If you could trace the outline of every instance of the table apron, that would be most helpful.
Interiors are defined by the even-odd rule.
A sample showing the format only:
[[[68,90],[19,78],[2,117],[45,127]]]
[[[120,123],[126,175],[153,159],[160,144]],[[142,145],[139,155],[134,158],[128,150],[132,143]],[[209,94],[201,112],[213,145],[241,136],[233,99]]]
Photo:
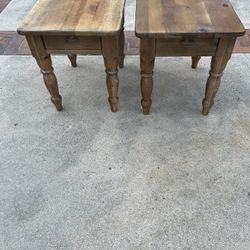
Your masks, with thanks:
[[[69,54],[86,55],[102,55],[102,50],[83,50],[85,49],[79,50],[73,50],[65,49],[61,50],[51,49],[46,49],[46,53],[49,54]]]
[[[160,38],[156,39],[156,56],[194,56],[198,55],[207,56],[211,56],[215,55],[218,44],[219,39],[214,37],[210,38],[197,38],[187,37],[183,37],[181,38],[170,38],[166,39]]]
[[[43,39],[45,47],[47,51],[52,51],[56,52],[65,51],[93,51],[101,51],[101,37],[95,36],[92,37],[90,36],[83,37],[79,36],[43,36]]]

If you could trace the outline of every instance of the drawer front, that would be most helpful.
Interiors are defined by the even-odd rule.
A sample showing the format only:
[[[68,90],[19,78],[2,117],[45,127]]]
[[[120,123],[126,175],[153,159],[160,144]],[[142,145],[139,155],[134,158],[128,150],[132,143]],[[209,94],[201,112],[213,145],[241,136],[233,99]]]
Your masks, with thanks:
[[[43,37],[46,49],[51,50],[97,50],[101,50],[101,42],[100,37],[88,37],[68,36],[45,36]]]
[[[161,38],[156,40],[156,55],[159,56],[190,56],[199,55],[208,56],[213,55],[215,54],[218,42],[218,39],[214,38],[198,38],[187,37],[183,38],[169,38],[163,39]]]

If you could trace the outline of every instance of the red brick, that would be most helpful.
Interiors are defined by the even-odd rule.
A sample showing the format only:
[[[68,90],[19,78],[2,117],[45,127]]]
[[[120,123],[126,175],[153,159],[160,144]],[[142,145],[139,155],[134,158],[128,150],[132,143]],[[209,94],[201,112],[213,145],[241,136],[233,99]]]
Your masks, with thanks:
[[[1,54],[10,55],[29,55],[30,51],[28,45],[24,36],[20,36],[15,32],[0,32],[0,56]],[[139,53],[139,39],[134,35],[136,34],[132,31],[126,31],[125,34],[125,53],[128,55],[138,55]],[[247,30],[246,35],[243,37],[237,39],[236,44],[234,49],[234,53],[250,53],[250,30]]]
[[[0,13],[4,10],[11,0],[0,0]]]
[[[130,37],[129,42],[129,48],[137,48],[138,50],[140,41],[138,38],[134,36],[135,37]]]
[[[238,39],[237,38],[235,45],[233,53],[240,53],[241,49],[240,44]]]
[[[240,44],[241,47],[249,47],[250,45],[250,40],[248,35],[244,35],[246,36],[239,37],[238,40]]]
[[[13,37],[16,33],[14,32],[0,32],[0,54],[4,54],[4,52],[6,48],[12,39]]]

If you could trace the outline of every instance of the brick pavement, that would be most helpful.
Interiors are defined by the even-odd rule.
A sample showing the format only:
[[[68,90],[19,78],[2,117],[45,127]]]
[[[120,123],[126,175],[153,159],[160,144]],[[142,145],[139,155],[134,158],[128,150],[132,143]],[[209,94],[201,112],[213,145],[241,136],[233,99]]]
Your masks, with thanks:
[[[6,32],[0,31],[0,55],[30,55],[30,51],[28,47],[27,43],[24,37],[19,35],[15,32]],[[132,31],[129,31],[125,32],[126,41],[125,48],[125,53],[128,55],[138,55],[139,53],[139,39],[136,38],[134,32]],[[234,53],[250,53],[250,29],[248,29],[245,35],[245,36],[238,38],[234,49]],[[11,0],[0,0],[0,13],[1,13]]]

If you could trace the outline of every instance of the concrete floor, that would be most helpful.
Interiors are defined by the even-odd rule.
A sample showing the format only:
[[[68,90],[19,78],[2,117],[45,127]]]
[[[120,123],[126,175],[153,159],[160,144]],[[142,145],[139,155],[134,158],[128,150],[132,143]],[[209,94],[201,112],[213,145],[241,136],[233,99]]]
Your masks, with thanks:
[[[140,101],[139,78],[139,57],[127,57],[125,69],[120,71],[120,110],[115,115],[109,111],[102,57],[80,57],[78,69],[71,68],[66,57],[54,57],[55,71],[58,77],[65,110],[58,114],[50,102],[39,72],[32,57],[0,56],[0,86],[0,157],[1,161],[0,182],[0,249],[7,250],[61,249],[104,250],[164,250],[168,249],[217,250],[250,250],[250,106],[250,55],[234,55],[224,75],[223,82],[214,107],[208,117],[201,116],[201,102],[209,69],[209,60],[205,57],[196,71],[190,69],[190,58],[172,58],[158,59],[156,64],[152,114],[148,116],[142,116],[139,106]]]
[[[0,250],[73,250],[169,250],[250,250],[250,114],[250,55],[234,55],[229,63],[214,107],[208,117],[203,117],[200,112],[209,66],[209,59],[203,58],[198,69],[194,72],[190,67],[190,58],[171,58],[157,59],[152,112],[151,116],[143,116],[140,109],[139,68],[139,57],[126,58],[126,68],[120,71],[120,110],[114,115],[109,109],[102,57],[79,57],[79,68],[71,68],[66,57],[54,57],[54,65],[63,98],[64,112],[57,113],[51,104],[37,66],[31,57],[0,56],[0,170]],[[8,7],[0,14],[0,30],[16,30],[17,25],[36,0],[12,0]],[[231,0],[246,27],[250,28],[250,12],[247,0]],[[126,13],[126,30],[134,30],[134,18],[135,0],[127,0]]]

